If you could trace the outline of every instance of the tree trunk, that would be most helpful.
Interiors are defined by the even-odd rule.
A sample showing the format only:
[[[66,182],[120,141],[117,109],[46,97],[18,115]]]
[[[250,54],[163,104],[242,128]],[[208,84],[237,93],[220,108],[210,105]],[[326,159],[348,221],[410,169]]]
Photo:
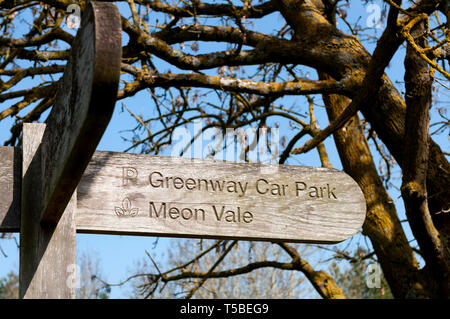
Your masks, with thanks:
[[[334,140],[345,172],[349,174],[356,181],[363,191],[367,205],[366,219],[363,226],[363,233],[371,239],[372,245],[380,263],[385,277],[395,298],[405,298],[409,296],[427,295],[420,280],[418,263],[409,244],[399,220],[392,200],[387,193],[379,177],[366,139],[363,133],[361,122],[358,116],[354,116],[346,126],[334,133]],[[347,106],[351,102],[348,98],[337,95],[323,95],[324,100],[329,120],[333,121]],[[320,74],[320,78],[327,78],[325,74]]]

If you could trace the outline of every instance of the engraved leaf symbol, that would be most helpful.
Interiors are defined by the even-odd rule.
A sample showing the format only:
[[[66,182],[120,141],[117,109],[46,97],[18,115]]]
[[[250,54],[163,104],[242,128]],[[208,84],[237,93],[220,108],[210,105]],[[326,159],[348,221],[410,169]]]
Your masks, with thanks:
[[[122,208],[121,207],[117,207],[116,205],[115,210],[116,214],[120,217],[124,215],[124,212]]]
[[[130,212],[130,216],[133,217],[137,215],[138,213],[138,208],[131,208]]]
[[[131,200],[130,202],[129,198],[125,197],[122,203],[122,207],[125,212],[126,213],[130,211],[131,205]]]
[[[117,207],[116,205],[115,210],[116,214],[120,217],[133,217],[137,215],[139,210],[138,208],[132,208],[132,205],[130,200],[128,199],[130,198],[125,197],[122,202],[122,207]]]

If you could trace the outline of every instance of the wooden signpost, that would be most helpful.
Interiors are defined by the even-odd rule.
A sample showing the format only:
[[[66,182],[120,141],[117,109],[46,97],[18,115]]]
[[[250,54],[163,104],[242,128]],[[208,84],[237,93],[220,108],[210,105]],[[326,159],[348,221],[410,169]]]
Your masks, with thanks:
[[[79,232],[190,237],[242,239],[276,241],[336,243],[346,239],[358,232],[365,217],[365,200],[357,184],[345,173],[332,169],[292,166],[282,166],[167,157],[96,151],[78,187],[77,228]]]
[[[64,73],[54,106],[46,124],[24,124],[22,154],[15,148],[0,146],[0,232],[20,232],[20,298],[75,298],[75,288],[67,283],[67,268],[75,264],[75,233],[133,234],[138,235],[324,243],[336,243],[346,239],[358,232],[365,218],[365,199],[358,185],[345,173],[333,169],[241,163],[94,151],[110,119],[115,103],[120,72],[121,48],[120,16],[115,4],[90,1],[82,17],[82,25],[72,46],[71,56]]]
[[[96,151],[86,169],[77,189],[76,230],[80,233],[117,234],[182,237],[223,238],[275,241],[335,243],[347,239],[359,231],[365,216],[365,200],[357,184],[345,173],[333,169],[293,166],[283,166],[227,162],[210,160],[177,158],[135,154]],[[16,231],[20,212],[16,209],[5,215],[0,230]],[[14,198],[13,189],[6,193],[11,202]],[[12,160],[4,171],[12,171]],[[12,155],[8,147],[2,153]],[[7,184],[14,183],[11,175]]]

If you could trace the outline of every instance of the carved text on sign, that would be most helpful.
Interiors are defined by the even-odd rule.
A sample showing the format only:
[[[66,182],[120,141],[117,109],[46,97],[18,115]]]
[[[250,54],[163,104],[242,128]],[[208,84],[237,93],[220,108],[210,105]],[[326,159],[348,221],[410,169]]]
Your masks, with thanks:
[[[324,168],[232,162],[178,157],[166,157],[141,154],[128,154],[109,152],[96,152],[78,188],[77,226],[80,232],[114,233],[176,237],[214,238],[326,243],[342,241],[359,231],[364,220],[366,207],[363,194],[354,180],[342,171]]]
[[[308,184],[304,181],[294,181],[290,184],[276,182],[276,178],[260,178],[255,181],[253,187],[249,187],[249,181],[242,181],[219,179],[211,179],[194,177],[172,176],[167,176],[159,171],[153,171],[144,177],[148,180],[148,186],[155,188],[175,190],[202,191],[209,193],[220,192],[225,192],[235,194],[239,197],[246,196],[248,190],[252,189],[261,195],[286,196],[292,195],[298,197],[307,196],[311,198],[315,198],[338,199],[336,188],[328,183],[317,185]],[[139,174],[138,170],[134,167],[123,167],[122,186],[136,185]]]

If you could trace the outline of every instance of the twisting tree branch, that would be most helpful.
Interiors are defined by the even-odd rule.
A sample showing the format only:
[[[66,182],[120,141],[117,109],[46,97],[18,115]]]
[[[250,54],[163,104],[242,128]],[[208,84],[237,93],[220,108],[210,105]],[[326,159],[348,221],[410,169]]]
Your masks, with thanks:
[[[381,80],[386,67],[402,42],[397,34],[398,30],[397,21],[398,9],[391,6],[389,13],[388,24],[379,41],[368,66],[367,72],[362,83],[362,88],[353,99],[349,106],[341,113],[339,117],[329,124],[329,126],[320,132],[312,139],[308,141],[301,147],[292,150],[291,154],[299,154],[307,152],[314,148],[337,130],[343,127],[357,112],[378,90],[381,84]]]
[[[301,95],[323,93],[345,93],[349,88],[342,82],[332,80],[318,81],[303,79],[297,81],[285,82],[281,83],[275,82],[258,82],[250,80],[229,78],[214,76],[209,76],[202,74],[144,74],[127,66],[121,68],[133,74],[137,77],[136,81],[127,84],[123,90],[118,95],[119,99],[131,96],[143,89],[157,87],[163,88],[178,87],[197,87],[217,89],[225,91],[255,94],[265,96],[274,95],[272,96],[289,95]]]
[[[291,246],[286,243],[277,243],[281,248],[286,251],[293,261],[292,261],[296,268],[305,274],[316,290],[323,298],[330,299],[342,299],[346,298],[343,292],[337,285],[333,278],[329,274],[322,270],[318,271],[314,270],[312,266],[305,260],[303,260],[295,249]]]

